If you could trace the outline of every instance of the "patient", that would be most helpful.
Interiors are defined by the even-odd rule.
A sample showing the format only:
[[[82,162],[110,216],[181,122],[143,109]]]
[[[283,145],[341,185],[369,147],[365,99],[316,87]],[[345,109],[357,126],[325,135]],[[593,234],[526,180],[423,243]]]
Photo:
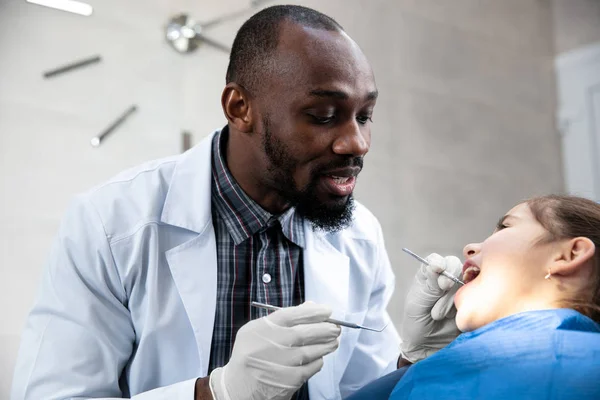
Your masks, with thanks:
[[[389,398],[393,400],[414,399],[600,399],[600,205],[582,198],[567,196],[546,196],[531,199],[516,206],[500,220],[493,234],[481,243],[467,245],[464,249],[463,279],[466,284],[456,292],[454,302],[457,310],[456,324],[463,333],[449,345],[428,358],[413,365],[407,371],[399,370],[368,385],[350,398],[363,399]]]

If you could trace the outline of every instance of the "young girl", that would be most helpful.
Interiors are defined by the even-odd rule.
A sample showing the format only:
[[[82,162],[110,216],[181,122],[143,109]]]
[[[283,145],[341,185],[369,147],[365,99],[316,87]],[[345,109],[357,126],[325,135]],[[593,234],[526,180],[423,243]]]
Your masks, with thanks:
[[[380,388],[391,381],[397,382],[389,398],[393,400],[410,399],[600,399],[600,204],[581,198],[569,196],[547,196],[530,199],[516,206],[501,219],[493,234],[481,243],[467,245],[464,250],[463,280],[467,283],[455,293],[456,324],[463,333],[449,345],[428,358],[411,366],[404,375],[400,370],[364,388],[352,398],[384,398]]]

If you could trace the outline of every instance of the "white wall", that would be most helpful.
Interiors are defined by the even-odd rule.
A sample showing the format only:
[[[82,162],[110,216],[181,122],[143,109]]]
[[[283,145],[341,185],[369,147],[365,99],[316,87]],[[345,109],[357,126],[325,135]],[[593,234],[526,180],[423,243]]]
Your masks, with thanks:
[[[556,68],[559,106],[557,119],[561,132],[563,146],[564,170],[566,188],[571,193],[582,195],[600,202],[600,0],[552,0],[556,57]]]
[[[557,54],[565,53],[571,50],[581,48],[600,41],[600,0],[552,0],[553,20],[554,29],[555,47]]]
[[[389,310],[398,323],[404,293],[417,266],[398,250],[405,245],[420,253],[458,253],[467,241],[480,240],[493,228],[495,219],[523,197],[563,189],[558,136],[554,126],[555,99],[551,3],[538,0],[394,0],[308,0],[295,2],[318,8],[336,18],[363,48],[373,65],[381,94],[375,114],[373,145],[357,187],[357,196],[380,218],[397,278],[397,293]],[[162,27],[170,14],[186,10],[202,21],[243,7],[250,1],[232,0],[208,1],[202,0],[90,1],[96,11],[92,17],[84,18],[25,4],[23,0],[0,0],[0,299],[3,321],[0,325],[0,399],[8,392],[20,333],[35,292],[37,281],[58,223],[71,195],[102,181],[122,169],[145,160],[179,152],[179,131],[190,129],[197,140],[224,123],[218,103],[228,57],[208,47],[186,57],[175,53],[162,40]],[[89,139],[132,103],[139,104],[139,111],[98,149],[90,148]],[[99,52],[105,60],[97,65],[50,80],[41,79],[41,71]],[[215,38],[230,44],[244,17],[210,31]]]
[[[26,314],[32,303],[38,279],[60,219],[72,195],[101,182],[123,169],[153,158],[163,157],[180,151],[180,130],[188,129],[195,133],[198,139],[223,124],[219,98],[228,56],[210,48],[185,56],[176,53],[163,41],[162,28],[171,14],[187,9],[185,2],[151,1],[127,1],[111,0],[93,1],[95,15],[86,18],[16,1],[0,0],[0,270],[0,297],[2,316],[0,327],[0,398],[7,397],[20,334]],[[97,149],[90,147],[90,139],[133,103],[138,104],[139,110]],[[102,54],[102,63],[47,80],[42,78],[42,71],[95,54]],[[231,1],[200,7],[207,19],[230,9],[243,6],[243,2]]]
[[[571,50],[558,56],[556,61],[559,101],[558,121],[561,128],[565,182],[568,192],[600,202],[600,41],[595,45],[591,45],[578,49]]]

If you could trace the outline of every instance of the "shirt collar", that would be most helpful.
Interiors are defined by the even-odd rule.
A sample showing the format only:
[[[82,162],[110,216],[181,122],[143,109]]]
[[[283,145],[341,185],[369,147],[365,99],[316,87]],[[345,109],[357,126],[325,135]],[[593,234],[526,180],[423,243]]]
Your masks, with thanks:
[[[304,224],[303,218],[296,213],[294,208],[290,208],[279,216],[275,216],[265,210],[261,207],[246,194],[235,180],[228,169],[225,157],[225,151],[229,133],[227,126],[214,136],[212,144],[212,172],[213,176],[212,195],[214,205],[218,213],[222,217],[233,240],[237,246],[258,232],[271,226],[278,221],[281,225],[282,231],[285,237],[300,247],[304,247],[305,241],[303,228]]]
[[[295,213],[295,208],[290,208],[279,216],[278,219],[281,225],[283,234],[286,238],[300,247],[303,248],[305,247],[304,223],[304,218],[296,212]]]

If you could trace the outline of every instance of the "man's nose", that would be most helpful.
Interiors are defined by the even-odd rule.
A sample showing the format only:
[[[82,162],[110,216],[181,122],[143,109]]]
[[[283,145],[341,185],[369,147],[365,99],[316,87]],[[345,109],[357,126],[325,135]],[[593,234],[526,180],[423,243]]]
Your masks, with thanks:
[[[364,156],[369,151],[370,145],[370,129],[361,124],[357,121],[353,120],[342,126],[338,135],[333,144],[333,152],[340,155],[349,155],[357,157]]]

